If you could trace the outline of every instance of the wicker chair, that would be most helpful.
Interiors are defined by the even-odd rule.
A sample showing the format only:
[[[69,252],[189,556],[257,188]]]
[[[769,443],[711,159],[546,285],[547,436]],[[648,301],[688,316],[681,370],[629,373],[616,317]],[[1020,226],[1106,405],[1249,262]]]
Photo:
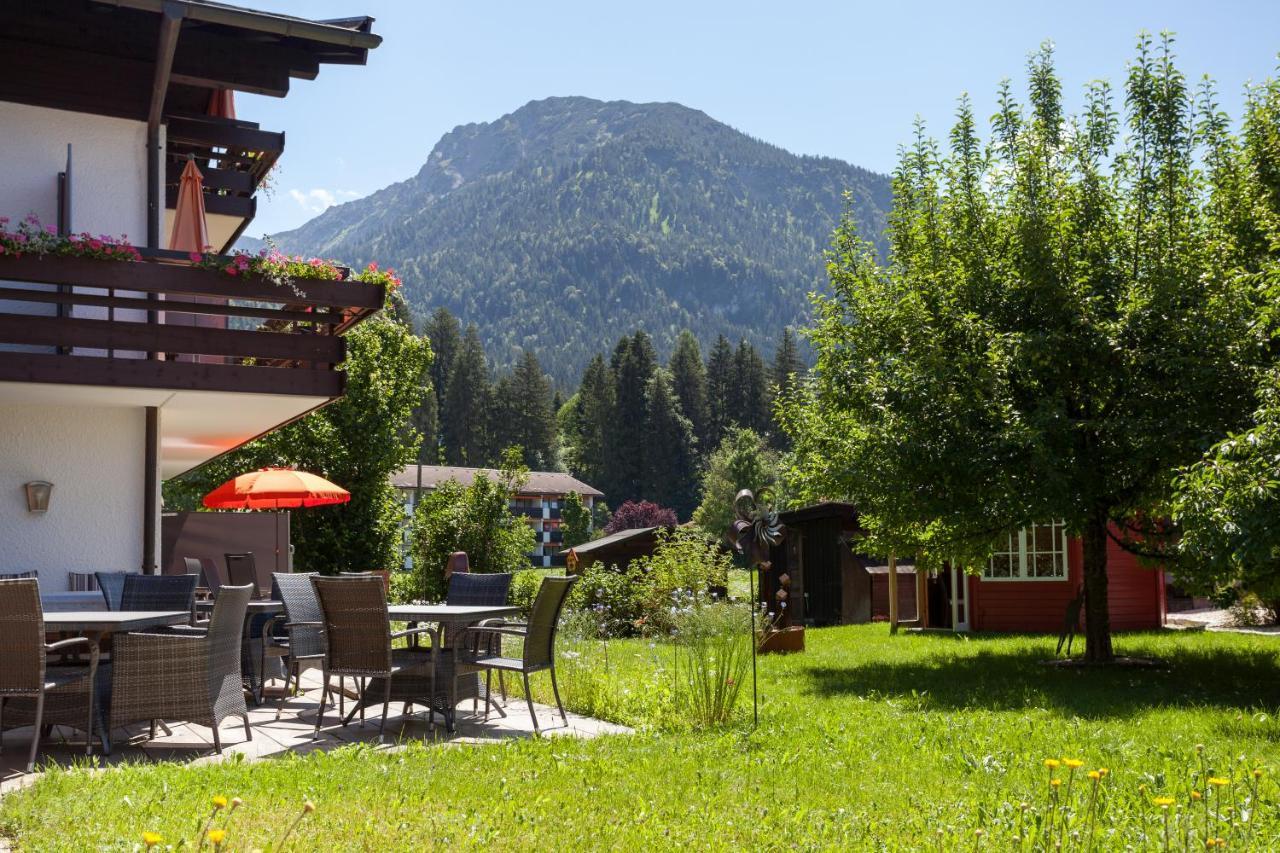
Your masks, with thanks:
[[[121,604],[125,580],[133,573],[127,572],[96,572],[95,575],[99,589],[103,595],[108,611],[118,611],[122,609]]]
[[[502,620],[489,620],[469,629],[470,647],[463,659],[460,671],[472,669],[485,671],[486,677],[486,694],[490,688],[492,672],[519,672],[523,677],[525,697],[536,734],[540,732],[533,706],[529,683],[529,674],[550,669],[553,692],[562,719],[567,726],[567,718],[559,695],[556,677],[554,647],[561,611],[577,576],[553,576],[544,578],[531,609],[530,618],[526,624],[513,623]],[[492,638],[517,637],[523,639],[523,650],[520,659],[502,656],[500,647],[492,646]]]
[[[27,772],[33,771],[43,726],[58,724],[81,729],[86,732],[86,754],[91,752],[95,718],[98,714],[95,691],[99,654],[98,645],[87,637],[77,637],[46,644],[38,581],[34,579],[0,580],[0,687],[0,739],[5,728],[31,725],[33,729]],[[89,657],[87,666],[48,666],[47,655],[81,645],[88,645]],[[4,712],[6,704],[11,705],[7,724]]]
[[[281,717],[291,678],[295,689],[299,688],[301,670],[318,666],[323,670],[326,645],[323,630],[323,616],[311,579],[316,575],[308,573],[273,573],[273,595],[283,603],[285,612],[282,616],[275,616],[263,629],[262,673],[268,673],[267,659],[273,657],[282,659],[285,669],[285,684],[278,703],[276,719]],[[283,629],[284,635],[277,636],[277,629]]]
[[[383,706],[380,733],[384,731],[391,701],[408,703],[423,702],[430,710],[443,692],[437,686],[435,664],[438,631],[426,626],[393,633],[390,629],[383,579],[377,575],[335,577],[313,576],[311,580],[323,615],[323,626],[327,647],[323,664],[323,688],[314,735],[317,739],[322,727],[326,700],[332,676],[356,678],[361,690],[352,710],[341,722],[345,727],[359,710],[363,722],[363,708],[380,700]],[[394,639],[427,634],[433,639],[431,648],[393,648]]]
[[[198,575],[152,575],[130,574],[125,577],[119,609],[126,611],[185,611],[194,614],[195,597]]]
[[[513,575],[509,573],[477,573],[453,572],[449,578],[445,604],[461,606],[499,606],[507,603]],[[442,647],[449,648],[463,641],[467,626],[447,623],[442,626]],[[499,689],[505,703],[506,695],[504,672],[498,671]],[[500,653],[501,637],[493,634],[490,638],[494,653]],[[479,678],[474,670],[469,673],[460,669],[458,679]],[[479,697],[478,686],[467,685],[469,694],[475,699]],[[500,705],[494,704],[496,708],[503,717],[505,712]],[[491,701],[486,690],[485,701]]]
[[[155,733],[154,720],[178,719],[210,727],[216,752],[222,751],[218,728],[226,717],[242,717],[247,740],[253,740],[242,686],[241,643],[248,602],[252,596],[252,586],[222,586],[219,591],[206,632],[190,629],[182,633],[131,633],[115,637],[113,686],[110,716],[111,729],[141,721],[153,721],[151,736]]]
[[[254,598],[260,594],[256,569],[254,554],[251,552],[238,554],[228,553],[224,555],[227,567],[227,582],[232,585],[251,585],[254,590]]]

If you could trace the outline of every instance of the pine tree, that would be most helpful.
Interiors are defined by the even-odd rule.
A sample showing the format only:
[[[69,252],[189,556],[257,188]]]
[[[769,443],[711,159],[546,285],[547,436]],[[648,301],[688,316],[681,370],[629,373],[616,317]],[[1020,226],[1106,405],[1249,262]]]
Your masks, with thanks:
[[[462,343],[462,332],[459,320],[444,307],[439,307],[433,312],[426,326],[425,333],[429,340],[434,357],[430,373],[438,411],[442,410],[449,378]]]
[[[775,449],[784,450],[790,449],[790,439],[774,418],[777,400],[788,396],[803,377],[805,366],[800,357],[795,337],[790,327],[785,327],[774,356],[770,371],[770,443]]]
[[[568,441],[572,446],[568,461],[570,471],[581,480],[600,489],[606,488],[605,454],[610,442],[614,404],[612,375],[602,356],[597,354],[586,368],[574,404],[569,426]]]
[[[673,390],[680,404],[681,410],[690,423],[702,447],[706,447],[709,416],[708,408],[706,371],[696,337],[689,330],[683,330],[678,337],[669,365]]]
[[[733,351],[727,339],[722,334],[717,340],[708,358],[706,371],[708,416],[704,448],[717,448],[731,423],[737,419],[737,414],[733,409],[735,404]]]
[[[697,503],[697,471],[696,442],[690,422],[682,413],[668,373],[657,369],[648,383],[645,440],[640,457],[643,473],[641,495],[647,499],[674,509],[678,517],[688,519]]]
[[[765,368],[763,360],[753,346],[744,339],[740,341],[733,358],[733,390],[734,410],[730,413],[732,422],[761,434],[768,433],[772,421]]]
[[[532,470],[549,470],[555,461],[557,438],[551,384],[532,351],[524,350],[513,371],[499,382],[495,394],[494,421],[491,425],[491,440],[496,447],[518,446],[521,450],[524,464]]]
[[[649,337],[641,330],[630,337],[620,340],[615,350],[611,364],[614,382],[614,407],[612,421],[609,427],[605,468],[606,493],[619,502],[641,495],[644,484],[643,455],[646,443],[649,383],[656,369],[656,357]]]
[[[444,406],[441,411],[441,429],[444,441],[444,455],[448,465],[481,466],[489,459],[489,414],[492,392],[484,352],[476,327],[470,324],[463,339],[447,384]]]

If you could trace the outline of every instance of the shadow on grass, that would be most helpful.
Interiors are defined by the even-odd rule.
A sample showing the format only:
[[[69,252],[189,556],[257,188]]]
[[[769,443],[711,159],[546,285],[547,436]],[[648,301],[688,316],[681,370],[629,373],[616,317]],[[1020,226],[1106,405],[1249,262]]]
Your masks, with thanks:
[[[973,636],[964,646],[944,646],[945,638],[899,660],[873,660],[845,666],[831,666],[825,661],[800,668],[799,675],[809,678],[809,692],[821,696],[882,696],[906,699],[924,710],[984,709],[998,711],[1044,708],[1083,718],[1120,718],[1154,708],[1191,706],[1227,710],[1275,713],[1280,707],[1280,681],[1277,677],[1277,650],[1174,645],[1159,643],[1122,648],[1122,654],[1153,657],[1163,665],[1157,669],[1113,667],[1058,668],[1043,665],[1049,654],[1043,649],[1004,645],[998,637]],[[1138,637],[1160,638],[1159,633]]]

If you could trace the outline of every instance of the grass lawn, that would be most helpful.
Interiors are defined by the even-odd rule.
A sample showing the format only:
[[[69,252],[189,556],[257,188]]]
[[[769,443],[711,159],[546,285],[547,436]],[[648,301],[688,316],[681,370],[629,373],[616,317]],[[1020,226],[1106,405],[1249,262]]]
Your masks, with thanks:
[[[0,832],[22,850],[132,849],[150,829],[172,842],[196,836],[214,795],[243,798],[225,839],[234,850],[271,847],[307,799],[316,805],[291,838],[289,849],[418,849],[429,846],[568,849],[658,846],[895,849],[1041,849],[1046,836],[1066,849],[1164,849],[1164,814],[1169,814],[1171,847],[1204,849],[1205,828],[1235,849],[1280,850],[1280,748],[1279,638],[1220,634],[1155,633],[1119,636],[1117,652],[1163,659],[1167,670],[1059,670],[1039,665],[1052,650],[1051,638],[889,634],[882,624],[810,631],[806,654],[761,659],[761,726],[719,732],[684,730],[669,712],[670,649],[633,640],[576,644],[564,668],[570,706],[641,727],[641,734],[586,741],[554,739],[493,746],[423,747],[383,754],[364,748],[252,764],[135,766],[102,773],[50,771],[33,787],[0,800]],[[1056,768],[1061,787],[1051,788],[1045,758],[1081,758],[1081,769]],[[1086,771],[1106,767],[1095,794]],[[1152,800],[1165,794],[1175,801],[1166,813]],[[1208,800],[1191,800],[1192,787],[1209,790]],[[1209,776],[1232,780],[1221,788],[1205,785]]]

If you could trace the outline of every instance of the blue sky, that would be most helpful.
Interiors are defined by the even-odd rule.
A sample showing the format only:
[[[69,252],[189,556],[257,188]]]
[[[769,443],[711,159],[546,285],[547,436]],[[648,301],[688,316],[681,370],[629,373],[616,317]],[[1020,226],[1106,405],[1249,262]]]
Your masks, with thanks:
[[[980,116],[991,115],[997,83],[1006,76],[1020,83],[1027,54],[1046,38],[1054,41],[1069,106],[1076,107],[1084,83],[1102,77],[1120,85],[1139,29],[1176,31],[1181,66],[1191,80],[1209,72],[1220,83],[1224,104],[1235,117],[1244,83],[1274,75],[1280,46],[1280,2],[991,2],[860,2],[653,0],[642,2],[425,2],[405,0],[243,0],[246,5],[315,18],[371,14],[384,41],[364,67],[326,66],[316,81],[296,81],[286,100],[239,95],[239,115],[288,134],[274,197],[261,200],[251,235],[297,227],[331,203],[349,200],[415,174],[440,136],[460,124],[491,121],[534,99],[557,95],[683,103],[766,141],[799,153],[833,156],[878,171],[889,171],[918,114],[937,136],[945,136],[959,95],[969,91]]]

